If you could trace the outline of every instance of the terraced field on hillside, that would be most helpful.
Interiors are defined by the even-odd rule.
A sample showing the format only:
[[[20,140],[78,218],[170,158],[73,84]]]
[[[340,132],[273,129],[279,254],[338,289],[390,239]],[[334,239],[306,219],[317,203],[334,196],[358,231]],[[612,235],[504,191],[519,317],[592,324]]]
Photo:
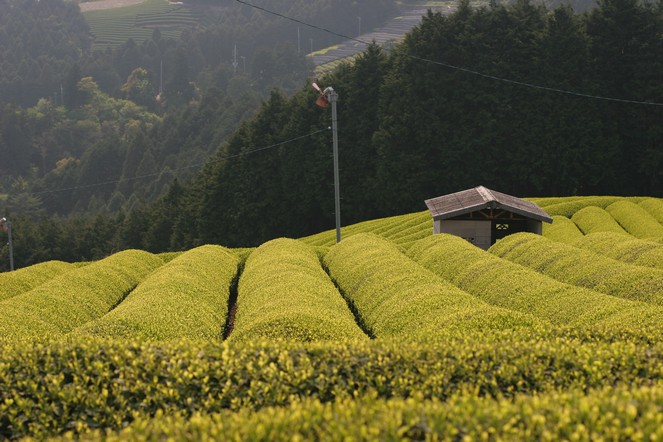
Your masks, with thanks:
[[[0,438],[46,437],[121,440],[259,439],[263,440],[418,439],[471,440],[661,440],[663,433],[663,204],[662,198],[578,197],[535,199],[554,219],[541,236],[522,233],[503,238],[486,252],[455,236],[432,234],[432,222],[427,211],[345,226],[341,243],[336,245],[334,230],[305,238],[272,240],[255,249],[231,249],[212,244],[183,252],[158,255],[136,250],[123,251],[91,264],[48,262],[0,275]]]
[[[164,37],[178,38],[183,30],[196,24],[197,18],[192,15],[191,11],[182,4],[172,3],[165,0],[146,0],[140,3],[111,9],[93,9],[82,12],[89,25],[94,38],[94,47],[102,49],[108,46],[117,46],[123,44],[130,38],[139,43],[151,37],[154,29],[158,28]]]

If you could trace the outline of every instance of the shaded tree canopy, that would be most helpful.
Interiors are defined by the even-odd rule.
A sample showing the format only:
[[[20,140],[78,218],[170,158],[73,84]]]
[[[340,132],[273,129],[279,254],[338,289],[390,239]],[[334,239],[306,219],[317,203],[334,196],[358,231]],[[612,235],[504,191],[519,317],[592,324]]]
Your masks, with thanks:
[[[661,7],[630,0],[602,0],[595,10],[578,16],[565,6],[551,11],[524,0],[512,4],[473,8],[463,1],[454,15],[431,14],[389,52],[375,46],[318,83],[333,86],[339,95],[338,112],[343,224],[424,209],[424,199],[482,184],[518,196],[598,194],[663,196],[663,108],[645,103],[663,103],[660,74],[663,61]],[[55,165],[63,183],[76,180],[85,163],[99,157],[129,178],[95,199],[124,200],[120,214],[107,214],[117,227],[110,234],[100,219],[63,221],[61,229],[76,228],[95,232],[80,250],[110,251],[109,247],[139,247],[154,251],[184,249],[206,242],[248,247],[278,236],[298,237],[334,227],[330,111],[313,105],[317,93],[307,85],[291,96],[273,89],[253,117],[239,103],[243,100],[215,87],[202,94],[198,103],[177,114],[164,115],[162,123],[116,133],[117,139],[96,139],[99,153]],[[154,204],[142,204],[128,189],[151,192],[132,179],[153,174],[159,178],[183,169],[178,159],[181,145],[214,152],[199,173],[180,180]],[[42,104],[26,113],[8,105],[0,115],[3,130],[0,148],[29,143],[28,133],[48,119],[62,119],[64,111]],[[39,240],[40,222],[24,217],[25,235],[36,235],[26,246],[22,266],[42,256],[59,257],[64,251]],[[78,110],[104,102],[88,81],[86,101]],[[94,133],[88,123],[75,129],[87,137]],[[228,119],[243,122],[237,131],[229,131]],[[161,173],[155,163],[167,164],[168,172]],[[602,99],[598,97],[640,101],[636,103]],[[121,146],[119,157],[110,146]],[[545,88],[584,94],[579,96]],[[223,111],[236,105],[234,113]]]

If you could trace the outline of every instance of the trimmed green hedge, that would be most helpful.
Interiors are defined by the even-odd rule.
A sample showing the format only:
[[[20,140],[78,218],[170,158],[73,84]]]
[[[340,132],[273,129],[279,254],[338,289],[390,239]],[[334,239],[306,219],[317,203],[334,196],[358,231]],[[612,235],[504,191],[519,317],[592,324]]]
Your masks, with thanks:
[[[580,248],[591,251],[598,254],[625,262],[647,267],[657,268],[663,271],[663,244],[652,241],[638,239],[628,235],[624,235],[608,232],[598,232],[578,239],[573,245]]]
[[[267,406],[283,406],[304,398],[327,403],[342,397],[356,397],[372,394],[380,398],[410,398],[447,400],[455,394],[471,393],[482,396],[511,398],[523,394],[570,389],[610,388],[622,382],[634,388],[660,382],[663,377],[663,348],[661,341],[647,346],[629,341],[593,342],[564,337],[545,337],[528,329],[494,334],[471,332],[446,342],[417,344],[400,341],[373,341],[306,344],[288,343],[249,343],[240,346],[223,343],[184,341],[149,343],[133,340],[82,338],[64,342],[0,345],[0,437],[16,439],[29,435],[40,439],[70,431],[80,434],[94,428],[118,430],[140,417],[148,418],[159,413],[180,412],[187,416],[197,412],[214,413],[227,409],[240,410],[246,407],[257,410]]]
[[[361,233],[373,233],[399,244],[408,244],[431,234],[433,230],[433,222],[429,211],[423,211],[410,214],[371,220],[344,227],[341,228],[342,239]],[[300,239],[306,243],[312,245],[331,247],[336,243],[336,235],[335,230],[330,230]]]
[[[595,206],[590,206],[582,209],[575,213],[571,219],[585,235],[597,232],[612,232],[626,234],[628,234],[606,210]]]
[[[645,239],[653,237],[658,238],[663,237],[663,225],[656,220],[649,212],[639,205],[629,201],[619,201],[608,206],[606,210],[628,233],[638,238]]]
[[[618,201],[625,200],[625,197],[607,196],[590,196],[586,197],[573,197],[568,201],[562,201],[555,204],[546,205],[545,210],[550,216],[555,215],[560,215],[570,218],[577,212],[585,207],[594,206],[604,208],[613,203]],[[634,198],[634,200],[639,200],[639,198]]]
[[[143,279],[154,270],[164,264],[158,256],[147,252],[135,250],[127,250],[90,264],[70,271],[22,294],[0,302],[0,337],[7,338],[41,337],[47,335],[60,335],[104,315],[116,305]]]
[[[221,339],[228,312],[228,304],[231,286],[237,276],[239,261],[237,256],[224,247],[213,245],[206,245],[185,252],[155,271],[145,279],[114,309],[107,314],[76,329],[75,333],[114,337],[141,337],[159,340],[181,338]]]
[[[607,294],[633,300],[663,305],[663,270],[643,267],[626,263],[566,244],[556,242],[533,233],[516,233],[500,240],[489,249],[490,253],[527,267],[562,282],[595,290]]]
[[[248,409],[232,412],[186,415],[179,413],[172,415],[160,414],[152,419],[141,418],[119,433],[106,433],[98,431],[85,436],[83,440],[123,441],[128,440],[251,440],[280,441],[303,440],[308,441],[331,440],[524,440],[659,440],[663,438],[663,384],[635,388],[623,385],[588,391],[576,390],[540,394],[535,396],[519,395],[514,398],[491,399],[470,394],[454,395],[446,401],[411,399],[378,399],[369,395],[355,399],[345,398],[326,404],[316,399],[299,401],[284,407],[271,407],[256,411]]]
[[[72,264],[60,261],[48,261],[20,269],[10,272],[0,273],[0,301],[4,300],[28,291],[61,274],[76,268],[76,266]]]
[[[393,243],[373,234],[357,234],[332,247],[325,257],[324,262],[331,276],[351,301],[365,326],[378,338],[399,336],[412,340],[428,340],[446,336],[448,332],[463,333],[468,330],[500,329],[541,325],[533,317],[491,306],[443,280],[414,262],[402,253]]]
[[[640,202],[639,201],[639,206],[646,210],[649,214],[661,224],[663,225],[663,199],[657,198],[647,198]]]
[[[663,319],[663,309],[649,304],[618,298],[587,289],[563,283],[525,267],[498,257],[476,247],[459,237],[443,234],[437,234],[416,243],[408,250],[408,255],[425,267],[468,292],[492,304],[534,315],[560,325],[565,324],[583,328],[588,327],[604,328],[609,327],[638,335],[659,334],[660,324]]]
[[[237,310],[233,329],[229,337],[231,342],[245,342],[260,338],[283,339],[302,341],[331,340],[357,340],[368,339],[356,323],[354,317],[343,298],[321,266],[318,256],[312,247],[296,240],[283,238],[266,242],[251,253],[239,282],[237,301]]]
[[[573,221],[566,217],[558,215],[553,215],[553,224],[543,223],[542,230],[542,234],[549,239],[556,241],[568,243],[572,243],[584,236]]]

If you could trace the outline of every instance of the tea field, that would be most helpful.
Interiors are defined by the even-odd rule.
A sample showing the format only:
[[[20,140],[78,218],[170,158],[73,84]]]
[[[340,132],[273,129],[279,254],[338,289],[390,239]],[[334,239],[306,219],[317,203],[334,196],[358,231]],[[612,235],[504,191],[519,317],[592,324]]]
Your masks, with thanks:
[[[123,45],[129,37],[139,44],[152,36],[154,30],[158,28],[164,37],[178,38],[183,30],[192,28],[199,22],[199,17],[195,16],[190,10],[180,2],[171,3],[165,0],[146,0],[137,4],[116,8],[84,11],[83,14],[90,27],[94,40],[94,47],[98,49],[104,49],[109,46],[113,47]]]
[[[343,240],[335,245],[335,230],[299,239],[278,238],[253,249],[231,249],[215,244],[163,255],[128,249],[92,263],[47,262],[0,275],[0,440],[454,440],[663,440],[663,199],[644,197],[572,197],[534,199],[555,221],[544,225],[543,237],[523,232],[501,239],[486,252],[455,236],[432,234],[432,221],[427,211],[364,222],[342,228]]]

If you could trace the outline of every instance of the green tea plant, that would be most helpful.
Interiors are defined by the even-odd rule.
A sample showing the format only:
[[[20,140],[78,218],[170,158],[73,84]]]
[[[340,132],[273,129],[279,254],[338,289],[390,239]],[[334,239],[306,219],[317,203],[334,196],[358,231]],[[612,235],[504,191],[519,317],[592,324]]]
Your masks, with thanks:
[[[342,238],[346,238],[359,233],[372,233],[377,234],[399,244],[406,244],[431,234],[433,230],[433,221],[428,211],[424,211],[410,214],[366,221],[341,228]],[[312,245],[331,247],[335,244],[336,240],[335,230],[330,230],[300,239],[306,243]]]
[[[572,197],[567,201],[560,201],[555,204],[545,205],[545,211],[550,215],[562,215],[570,218],[578,211],[586,207],[595,206],[602,208],[605,208],[611,204],[621,201],[627,201],[638,202],[645,198],[641,197],[628,197],[606,196],[589,196],[587,197]]]
[[[657,198],[648,198],[641,201],[638,205],[644,209],[654,218],[661,224],[663,225],[663,199]]]
[[[655,333],[663,317],[663,309],[649,304],[618,298],[588,289],[563,283],[523,266],[498,257],[476,247],[459,237],[443,234],[438,234],[416,242],[408,251],[408,255],[420,264],[466,291],[492,304],[517,311],[526,312],[559,325],[570,325],[581,328],[613,326],[620,330],[628,330],[634,333]]]
[[[556,242],[536,234],[523,232],[510,235],[500,240],[489,249],[490,253],[530,268],[559,281],[582,287],[590,288],[596,291],[623,298],[663,305],[663,271],[629,264],[563,243]]]
[[[117,337],[140,337],[160,340],[182,338],[215,339],[221,338],[227,315],[231,287],[237,277],[239,261],[238,257],[226,248],[214,245],[206,245],[185,252],[155,271],[146,278],[114,309],[108,313],[75,329],[73,333],[90,335]]]
[[[0,273],[0,301],[20,294],[30,290],[55,277],[72,269],[76,268],[74,265],[60,261],[49,261],[23,268],[10,272]]]
[[[31,290],[0,302],[0,336],[7,338],[41,337],[48,335],[60,335],[104,315],[120,302],[138,283],[154,270],[164,264],[158,256],[147,252],[135,250],[127,250],[90,264],[67,272]]]
[[[247,260],[245,269],[239,281],[237,300],[237,310],[233,329],[228,339],[233,342],[245,342],[261,338],[294,340],[299,341],[334,340],[359,340],[368,339],[356,323],[353,315],[339,292],[321,266],[319,258],[314,249],[296,240],[282,238],[265,243],[252,252]]]
[[[580,210],[573,215],[571,219],[578,227],[582,231],[585,236],[595,232],[612,232],[626,234],[627,233],[606,210],[595,206],[589,206]]]
[[[142,418],[118,433],[93,432],[84,436],[83,440],[123,441],[128,440],[203,440],[210,438],[221,440],[263,440],[276,441],[307,440],[467,440],[630,440],[638,437],[644,440],[658,440],[663,437],[663,418],[659,407],[663,400],[663,385],[657,383],[651,386],[633,387],[622,385],[588,391],[574,390],[496,399],[477,396],[471,393],[455,394],[445,401],[410,398],[382,399],[369,395],[355,399],[343,398],[326,404],[318,399],[308,399],[294,402],[284,407],[270,407],[256,411],[245,409],[236,412],[227,411],[213,414],[197,413],[192,416],[181,413],[166,415],[162,413],[151,419]]]
[[[629,201],[619,201],[607,207],[606,210],[628,233],[638,238],[645,239],[653,237],[663,237],[663,225],[656,220],[649,212],[639,205]]]
[[[99,48],[104,48],[108,46],[118,46],[125,43],[129,37],[139,43],[151,37],[154,28],[161,26],[163,37],[178,38],[182,28],[194,26],[196,21],[189,10],[181,5],[171,4],[163,0],[146,0],[134,5],[109,9],[88,11],[83,13],[94,37],[94,47]]]
[[[583,233],[578,228],[575,223],[566,217],[558,215],[552,216],[553,220],[552,224],[543,223],[542,228],[542,232],[543,236],[555,241],[571,243],[583,237]]]
[[[575,241],[573,245],[580,248],[591,251],[600,255],[636,265],[655,268],[663,270],[663,244],[658,242],[638,239],[632,236],[613,233],[611,232],[598,232],[583,237]]]
[[[324,262],[331,276],[351,302],[363,322],[377,338],[399,336],[414,340],[419,339],[431,340],[439,336],[444,336],[451,330],[461,333],[468,329],[499,329],[540,325],[533,317],[491,306],[436,276],[407,257],[392,243],[374,234],[356,234],[331,248],[325,257]]]
[[[630,391],[647,386],[656,387],[663,379],[663,348],[661,342],[637,345],[629,340],[596,341],[559,336],[543,336],[529,328],[491,333],[470,331],[443,342],[416,343],[399,340],[306,343],[286,342],[248,342],[242,345],[217,342],[184,340],[149,343],[141,340],[103,339],[82,336],[64,341],[0,344],[0,435],[11,440],[29,436],[41,439],[71,431],[73,436],[83,434],[95,428],[119,430],[138,418],[142,422],[157,415],[207,413],[261,409],[271,406],[287,406],[307,398],[326,404],[344,398],[360,398],[368,395],[380,399],[453,400],[454,394],[469,398],[497,398],[503,406],[512,400],[517,404],[523,394],[532,395],[532,402],[547,392],[588,391],[628,384]],[[591,407],[583,406],[583,398],[578,395],[578,419],[590,412]],[[466,407],[465,413],[481,419],[483,409]],[[648,411],[650,400],[643,398],[639,410]],[[534,410],[520,409],[524,419],[532,415]],[[568,420],[559,425],[573,430]],[[617,404],[620,396],[619,386],[615,392]]]

